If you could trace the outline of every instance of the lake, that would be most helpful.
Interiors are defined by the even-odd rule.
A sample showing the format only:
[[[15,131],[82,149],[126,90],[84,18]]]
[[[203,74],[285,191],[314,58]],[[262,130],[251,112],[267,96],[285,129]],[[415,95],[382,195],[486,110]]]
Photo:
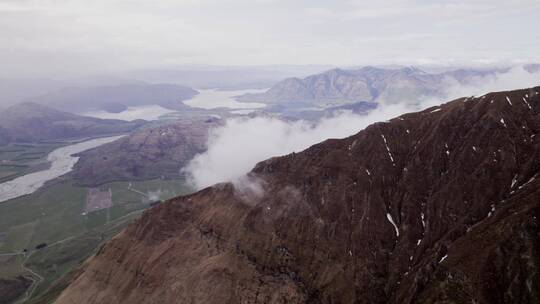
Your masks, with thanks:
[[[266,91],[266,89],[260,90],[253,89],[245,90],[229,90],[207,89],[196,89],[200,93],[191,99],[183,102],[185,104],[194,107],[206,109],[212,109],[224,107],[224,108],[239,109],[252,109],[265,107],[267,105],[260,103],[246,103],[237,101],[235,97],[248,93],[261,93]]]
[[[81,113],[81,115],[86,116],[104,119],[115,119],[128,121],[132,121],[137,119],[150,120],[157,120],[161,116],[167,114],[176,112],[175,110],[167,109],[161,106],[157,105],[145,105],[143,106],[137,106],[129,107],[124,111],[118,113],[114,113],[103,111],[96,111]]]

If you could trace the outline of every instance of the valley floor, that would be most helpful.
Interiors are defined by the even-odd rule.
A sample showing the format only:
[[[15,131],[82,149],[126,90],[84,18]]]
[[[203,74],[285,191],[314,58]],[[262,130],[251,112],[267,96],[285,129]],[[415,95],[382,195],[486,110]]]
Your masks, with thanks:
[[[156,180],[133,182],[116,182],[105,184],[96,189],[75,186],[70,178],[61,178],[31,194],[0,204],[0,279],[13,279],[21,275],[32,280],[32,284],[19,297],[15,303],[47,303],[49,297],[54,297],[55,282],[74,270],[104,242],[109,239],[133,220],[139,217],[144,210],[157,200],[162,200],[191,192],[183,180]],[[107,199],[108,202],[101,201],[94,207],[97,193],[99,199]]]

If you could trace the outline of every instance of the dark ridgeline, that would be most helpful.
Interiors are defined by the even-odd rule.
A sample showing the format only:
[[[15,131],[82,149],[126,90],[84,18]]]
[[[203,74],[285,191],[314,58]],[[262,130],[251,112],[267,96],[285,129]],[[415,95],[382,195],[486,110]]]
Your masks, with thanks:
[[[249,174],[249,180],[263,188],[265,192],[251,191],[246,181],[236,189],[230,184],[220,184],[191,195],[170,200],[147,211],[142,218],[100,249],[63,293],[57,303],[505,303],[540,303],[540,222],[540,142],[536,136],[540,130],[540,87],[531,89],[493,93],[481,97],[463,98],[421,112],[403,115],[386,123],[377,123],[346,139],[325,141],[302,152],[263,161]]]

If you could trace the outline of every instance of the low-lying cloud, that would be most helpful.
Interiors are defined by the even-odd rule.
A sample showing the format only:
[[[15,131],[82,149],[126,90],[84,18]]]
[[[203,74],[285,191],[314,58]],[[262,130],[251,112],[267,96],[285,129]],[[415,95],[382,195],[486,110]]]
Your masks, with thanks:
[[[473,78],[468,85],[460,85],[456,82],[450,83],[442,99],[425,98],[419,97],[420,102],[415,105],[405,104],[383,105],[366,115],[359,115],[348,112],[343,112],[336,116],[325,118],[314,124],[306,121],[289,122],[276,118],[267,117],[243,118],[236,118],[228,120],[224,126],[210,131],[207,151],[196,156],[185,169],[192,184],[199,189],[220,182],[237,180],[252,169],[259,162],[270,157],[283,155],[293,152],[299,152],[314,144],[330,138],[343,138],[354,134],[371,124],[380,121],[384,121],[408,112],[418,111],[458,97],[476,95],[481,95],[488,92],[522,88],[540,85],[540,73],[529,73],[520,67],[513,69],[506,73],[492,76]]]
[[[457,83],[456,81],[448,80],[448,86],[445,92],[445,98],[442,102],[461,97],[474,95],[477,96],[482,95],[489,92],[513,90],[523,88],[538,86],[540,85],[540,72],[530,73],[521,66],[517,66],[505,73],[499,73],[482,77],[472,77],[468,83],[464,85]]]
[[[405,112],[410,108],[403,105],[392,105],[377,109],[366,115],[360,115],[344,112],[336,116],[323,119],[316,124],[304,121],[289,122],[274,118],[267,117],[243,118],[236,118],[228,120],[224,126],[211,131],[208,143],[208,150],[204,153],[197,155],[188,165],[186,169],[194,186],[200,188],[220,182],[236,180],[253,168],[255,164],[262,160],[273,157],[303,150],[314,144],[329,138],[342,138],[356,133],[372,123],[393,117]]]

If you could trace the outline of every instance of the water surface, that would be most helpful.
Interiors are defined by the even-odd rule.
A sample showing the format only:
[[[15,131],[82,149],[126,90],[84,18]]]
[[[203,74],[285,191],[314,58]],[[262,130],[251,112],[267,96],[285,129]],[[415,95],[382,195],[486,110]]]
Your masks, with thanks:
[[[137,106],[129,107],[124,111],[117,113],[113,113],[105,111],[95,111],[83,113],[80,115],[86,116],[104,119],[115,119],[128,121],[132,121],[137,119],[150,120],[157,120],[161,116],[167,114],[177,112],[174,110],[170,110],[158,105],[146,105],[142,106]]]
[[[200,93],[191,99],[183,102],[184,104],[195,107],[206,109],[213,109],[222,107],[234,109],[251,109],[264,107],[267,105],[260,103],[250,103],[240,102],[235,99],[235,97],[248,93],[258,93],[265,92],[267,89],[261,90],[252,89],[248,90],[233,90],[235,91],[228,90],[206,89],[196,89]]]

